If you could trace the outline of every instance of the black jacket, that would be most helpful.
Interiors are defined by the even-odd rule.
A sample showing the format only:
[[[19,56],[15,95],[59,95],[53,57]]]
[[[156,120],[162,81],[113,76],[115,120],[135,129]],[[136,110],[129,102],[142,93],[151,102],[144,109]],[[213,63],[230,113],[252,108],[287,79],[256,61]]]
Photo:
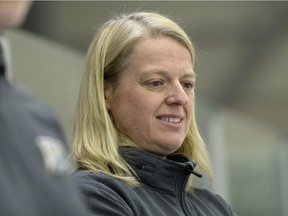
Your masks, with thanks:
[[[79,194],[69,175],[66,158],[67,154],[67,145],[61,129],[53,113],[47,105],[24,89],[9,82],[5,77],[5,67],[3,59],[3,54],[0,46],[0,216],[81,216],[85,215],[85,211],[84,206],[79,198]]]
[[[188,178],[194,170],[194,163],[184,157],[178,157],[167,159],[158,156],[138,149],[137,148],[121,148],[121,154],[126,160],[137,174],[140,179],[141,185],[135,188],[133,188],[124,182],[100,173],[90,173],[83,170],[79,170],[74,173],[73,177],[83,194],[84,200],[92,215],[119,216],[193,216],[217,216],[234,215],[231,209],[220,196],[215,195],[204,189],[195,189],[194,192],[189,192],[185,189]]]

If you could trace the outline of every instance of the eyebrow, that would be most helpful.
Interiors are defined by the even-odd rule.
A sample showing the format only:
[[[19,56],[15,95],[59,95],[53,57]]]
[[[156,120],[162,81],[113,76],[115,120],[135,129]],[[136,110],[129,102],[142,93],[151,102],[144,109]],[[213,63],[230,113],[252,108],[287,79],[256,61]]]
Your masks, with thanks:
[[[154,69],[151,70],[143,71],[139,73],[138,74],[139,77],[143,77],[148,76],[152,74],[153,75],[160,75],[166,77],[168,77],[169,72],[168,72],[161,70],[152,70]],[[185,72],[185,74],[180,78],[196,78],[196,74],[193,70],[192,72],[188,71],[190,72]]]
[[[197,74],[193,71],[191,72],[185,73],[183,76],[183,78],[187,78],[185,77],[192,78],[196,78],[197,76]]]

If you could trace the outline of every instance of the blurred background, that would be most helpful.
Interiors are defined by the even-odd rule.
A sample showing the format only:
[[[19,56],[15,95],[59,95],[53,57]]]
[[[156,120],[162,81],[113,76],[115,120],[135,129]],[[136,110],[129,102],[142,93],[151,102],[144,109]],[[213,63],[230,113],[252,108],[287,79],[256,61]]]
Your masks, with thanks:
[[[288,121],[288,1],[271,2],[197,1],[55,1],[36,1],[32,6],[30,13],[21,29],[8,31],[6,34],[9,40],[13,64],[13,74],[15,81],[29,89],[48,103],[59,117],[70,141],[72,140],[74,116],[87,48],[98,26],[116,13],[145,10],[161,12],[179,23],[191,37],[197,51],[197,59],[195,70],[197,74],[197,116],[200,130],[210,150],[215,172],[214,181],[210,187],[214,192],[222,195],[239,215],[268,216],[288,216]]]

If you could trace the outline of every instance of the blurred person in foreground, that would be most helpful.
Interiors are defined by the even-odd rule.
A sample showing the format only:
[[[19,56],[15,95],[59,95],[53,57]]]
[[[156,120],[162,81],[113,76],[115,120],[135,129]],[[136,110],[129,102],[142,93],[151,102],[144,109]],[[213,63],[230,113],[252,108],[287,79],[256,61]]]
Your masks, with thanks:
[[[23,22],[31,5],[30,1],[0,1],[0,100],[0,209],[0,215],[11,216],[58,216],[85,215],[84,206],[79,198],[79,194],[68,175],[67,157],[67,143],[59,125],[52,112],[45,104],[22,88],[14,84],[9,69],[9,57],[7,51],[7,42],[4,37],[4,30],[10,28],[15,28]]]
[[[187,34],[174,22],[168,18],[157,13],[138,12],[119,16],[108,21],[99,29],[90,45],[87,57],[86,68],[81,85],[75,129],[74,145],[72,151],[77,170],[72,175],[83,194],[83,198],[92,215],[151,216],[205,215],[214,216],[234,215],[229,205],[219,196],[212,193],[205,189],[195,189],[191,181],[195,177],[201,177],[200,170],[211,176],[211,169],[207,151],[196,126],[195,111],[195,91],[196,74],[193,68],[195,61],[195,55],[193,46]],[[196,171],[196,165],[201,168]]]

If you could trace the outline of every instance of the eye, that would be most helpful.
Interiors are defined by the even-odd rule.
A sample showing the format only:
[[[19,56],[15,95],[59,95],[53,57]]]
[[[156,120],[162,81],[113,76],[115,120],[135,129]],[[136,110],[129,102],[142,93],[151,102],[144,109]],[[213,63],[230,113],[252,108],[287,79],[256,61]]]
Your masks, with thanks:
[[[193,89],[195,88],[195,84],[192,82],[183,82],[182,84],[183,88],[188,90]]]
[[[159,80],[153,80],[155,81],[151,81],[147,82],[147,85],[153,87],[158,87],[163,85],[163,82]]]

